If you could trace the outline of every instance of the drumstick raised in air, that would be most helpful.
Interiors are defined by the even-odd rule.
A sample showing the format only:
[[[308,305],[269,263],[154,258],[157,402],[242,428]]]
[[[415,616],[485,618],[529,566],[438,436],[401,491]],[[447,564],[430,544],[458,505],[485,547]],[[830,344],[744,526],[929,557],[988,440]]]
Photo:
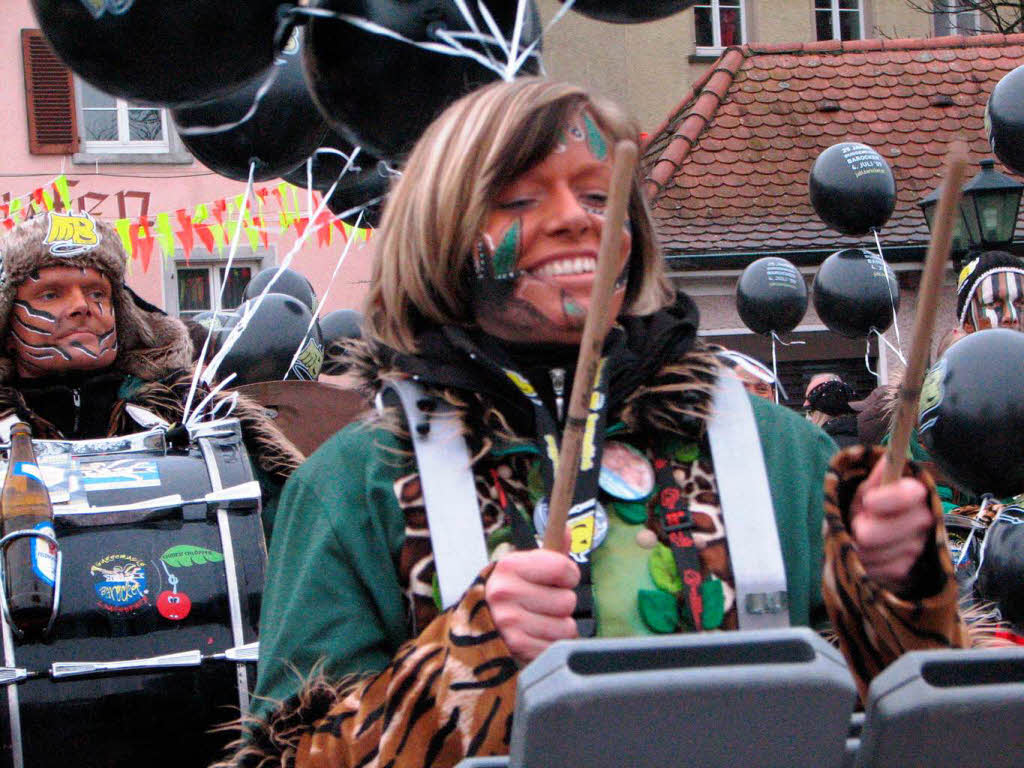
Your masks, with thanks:
[[[610,317],[609,307],[621,269],[617,255],[620,251],[632,177],[638,153],[636,144],[626,139],[615,144],[608,204],[599,250],[589,309],[586,316],[554,481],[544,542],[544,548],[560,551],[563,547],[564,530],[578,472],[585,424],[603,345],[614,317]]]
[[[945,265],[950,253],[954,217],[958,211],[962,184],[966,173],[967,147],[961,140],[952,144],[948,152],[946,171],[933,223],[931,237],[922,275],[912,337],[912,344],[904,377],[899,389],[897,412],[883,476],[883,484],[891,483],[901,476],[912,429],[917,418],[919,397],[930,348],[938,297]]]

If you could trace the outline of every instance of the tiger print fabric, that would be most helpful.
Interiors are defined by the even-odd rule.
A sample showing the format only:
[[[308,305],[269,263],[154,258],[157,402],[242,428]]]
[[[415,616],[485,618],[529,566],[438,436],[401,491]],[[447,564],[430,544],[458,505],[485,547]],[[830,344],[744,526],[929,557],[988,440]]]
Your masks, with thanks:
[[[835,455],[825,479],[825,553],[823,595],[829,616],[863,701],[871,679],[905,651],[971,646],[969,633],[957,610],[958,590],[948,549],[941,505],[931,476],[912,464],[907,465],[904,474],[921,480],[929,490],[929,501],[935,520],[935,531],[911,578],[914,583],[933,587],[920,596],[902,597],[884,589],[868,577],[849,532],[849,507],[858,486],[885,452],[880,447],[852,446]]]
[[[334,686],[321,680],[308,685],[301,694],[286,702],[267,722],[257,725],[250,741],[230,761],[216,766],[351,768],[373,766],[408,768],[455,764],[464,757],[508,754],[518,668],[494,625],[484,597],[484,584],[493,567],[488,565],[459,602],[433,620],[416,639],[405,643],[382,673]]]

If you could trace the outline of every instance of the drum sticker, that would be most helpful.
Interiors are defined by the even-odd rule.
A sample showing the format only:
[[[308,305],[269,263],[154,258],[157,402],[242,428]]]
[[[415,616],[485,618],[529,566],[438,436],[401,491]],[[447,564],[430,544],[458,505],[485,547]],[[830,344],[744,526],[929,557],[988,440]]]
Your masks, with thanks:
[[[32,542],[31,557],[32,569],[36,576],[48,586],[54,587],[56,571],[56,547],[50,542],[38,537],[34,537]],[[33,530],[47,535],[55,539],[55,532],[52,524],[46,521],[42,521],[35,526]]]
[[[219,552],[201,547],[186,544],[172,546],[161,555],[160,560],[170,566],[175,568],[206,564],[223,562],[224,556]]]
[[[188,617],[192,606],[191,598],[184,592],[178,590],[179,578],[168,569],[168,564],[162,556],[160,564],[166,574],[171,589],[162,591],[157,598],[156,605],[158,613],[164,618],[173,621],[181,621]]]
[[[94,589],[100,600],[99,606],[108,612],[123,613],[135,611],[149,604],[145,562],[133,556],[119,553],[106,556],[91,566],[90,573],[94,580]]]
[[[87,492],[109,490],[151,487],[160,486],[160,478],[157,462],[153,460],[127,459],[114,460],[83,463],[79,466],[82,485]]]

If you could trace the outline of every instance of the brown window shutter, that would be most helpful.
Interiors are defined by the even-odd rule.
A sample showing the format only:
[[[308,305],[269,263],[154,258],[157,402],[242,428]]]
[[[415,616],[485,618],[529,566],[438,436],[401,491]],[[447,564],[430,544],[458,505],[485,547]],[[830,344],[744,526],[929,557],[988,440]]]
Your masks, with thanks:
[[[52,50],[40,30],[33,29],[21,29],[21,37],[25,79],[28,122],[29,148],[31,154],[69,154],[79,151],[79,141],[74,98],[74,85],[71,71]]]

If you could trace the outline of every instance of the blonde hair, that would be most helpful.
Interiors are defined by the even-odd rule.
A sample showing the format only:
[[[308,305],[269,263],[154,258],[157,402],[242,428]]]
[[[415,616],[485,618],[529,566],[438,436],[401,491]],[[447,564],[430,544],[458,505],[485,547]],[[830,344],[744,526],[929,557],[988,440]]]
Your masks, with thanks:
[[[612,141],[638,139],[638,126],[616,106],[596,98],[577,86],[538,78],[522,78],[509,83],[495,83],[463,97],[445,110],[429,127],[417,143],[389,197],[378,236],[370,290],[366,299],[364,333],[366,337],[403,352],[416,353],[415,335],[426,326],[469,325],[474,322],[469,282],[473,255],[494,199],[505,185],[543,160],[554,148],[560,131],[573,110],[583,106]],[[633,237],[623,313],[646,314],[666,305],[672,297],[638,175],[634,172],[628,212]]]

